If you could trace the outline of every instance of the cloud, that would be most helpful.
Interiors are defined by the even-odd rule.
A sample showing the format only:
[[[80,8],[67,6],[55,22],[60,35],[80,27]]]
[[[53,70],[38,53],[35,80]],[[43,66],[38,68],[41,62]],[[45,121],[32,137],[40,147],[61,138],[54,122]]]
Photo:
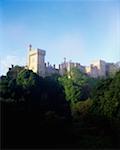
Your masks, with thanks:
[[[5,75],[9,68],[10,66],[11,68],[11,64],[16,65],[20,65],[21,66],[25,65],[26,60],[23,58],[17,57],[19,56],[12,55],[9,55],[5,56],[5,58],[0,58],[0,75],[4,74]]]

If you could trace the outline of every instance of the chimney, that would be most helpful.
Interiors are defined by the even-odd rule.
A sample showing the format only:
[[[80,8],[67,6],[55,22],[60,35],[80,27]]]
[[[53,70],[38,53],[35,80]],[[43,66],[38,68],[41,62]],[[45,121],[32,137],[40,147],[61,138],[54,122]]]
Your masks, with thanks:
[[[66,58],[64,56],[64,63],[66,63]]]
[[[45,66],[46,68],[46,64],[45,62]]]
[[[47,62],[47,66],[49,67],[49,62]]]
[[[12,63],[11,65],[12,69],[14,66]]]
[[[59,71],[60,69],[60,63],[59,65]]]
[[[32,45],[30,43],[29,47],[29,51],[33,50],[32,49]]]
[[[55,70],[55,63],[53,66]]]
[[[9,68],[9,72],[11,70],[10,66]]]

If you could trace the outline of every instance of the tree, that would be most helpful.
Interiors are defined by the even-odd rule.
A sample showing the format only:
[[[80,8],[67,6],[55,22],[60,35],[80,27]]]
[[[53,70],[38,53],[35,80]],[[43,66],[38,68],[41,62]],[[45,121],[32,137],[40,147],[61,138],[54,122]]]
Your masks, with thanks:
[[[38,76],[37,74],[30,70],[25,69],[21,71],[18,75],[16,81],[17,85],[22,89],[24,98],[27,100],[29,100],[36,99],[36,100],[40,98],[43,86],[43,78]],[[34,102],[36,102],[35,100]]]
[[[67,116],[65,115],[70,115],[69,108],[69,106],[65,98],[64,90],[62,86],[61,85],[58,80],[59,76],[53,75],[52,76],[46,77],[44,79],[44,90],[43,95],[44,95],[43,99],[43,103],[45,106],[43,107],[47,108],[47,112],[48,110],[51,111],[55,111],[57,114]]]
[[[2,100],[6,99],[10,97],[10,92],[8,87],[9,81],[7,77],[5,76],[1,76],[0,81],[0,96],[1,100]]]
[[[76,68],[72,68],[71,71],[71,77],[69,78],[66,76],[60,77],[59,80],[62,85],[63,85],[65,92],[66,98],[71,104],[74,103],[79,102],[77,101],[85,100],[91,96],[91,91],[93,87],[93,84],[90,83],[95,82],[92,79],[85,74],[81,72],[80,71],[80,70]]]
[[[109,78],[104,80],[101,80],[101,81],[98,85],[94,93],[95,95],[93,97],[93,107],[92,105],[93,112],[98,114],[101,115],[105,116],[109,118],[120,118],[120,72],[118,72],[113,78]]]
[[[7,72],[7,76],[9,80],[16,79],[19,72],[25,68],[17,65],[12,68]]]
[[[72,109],[73,118],[79,120],[86,117],[88,115],[89,116],[90,111],[92,104],[93,101],[90,99],[88,99],[84,101],[80,101],[73,105],[73,111]]]
[[[12,68],[7,72],[6,76],[2,76],[0,80],[0,93],[1,99],[5,101],[5,100],[10,101],[15,101],[13,102],[18,101],[20,100],[20,88],[17,86],[16,81],[17,76],[22,69],[23,71],[23,67],[17,66],[16,66]]]

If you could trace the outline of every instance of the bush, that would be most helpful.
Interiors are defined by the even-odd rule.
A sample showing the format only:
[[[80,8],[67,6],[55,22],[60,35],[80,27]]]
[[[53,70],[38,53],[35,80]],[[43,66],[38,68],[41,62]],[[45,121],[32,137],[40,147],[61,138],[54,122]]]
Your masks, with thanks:
[[[78,102],[72,106],[72,114],[74,119],[82,119],[90,113],[90,111],[92,104],[93,101],[90,99],[86,99],[88,100]]]

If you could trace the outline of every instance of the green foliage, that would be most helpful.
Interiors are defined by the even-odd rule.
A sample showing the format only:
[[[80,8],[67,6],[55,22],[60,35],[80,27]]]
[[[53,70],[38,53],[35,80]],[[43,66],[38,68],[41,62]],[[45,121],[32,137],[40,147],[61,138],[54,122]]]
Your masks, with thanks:
[[[83,85],[85,83],[89,80],[89,77],[85,74],[81,72],[78,68],[73,67],[71,70],[71,79],[77,83],[79,83],[79,85]]]
[[[16,68],[12,68],[12,70],[8,71],[7,76],[5,76],[1,77],[0,84],[0,95],[2,100],[5,101],[13,101],[20,106],[19,104],[22,102],[24,107],[25,111],[32,111],[39,112],[40,109],[42,113],[43,113],[47,111],[53,111],[58,114],[61,115],[70,115],[69,107],[67,102],[65,99],[63,88],[58,81],[59,75],[55,74],[51,76],[43,78],[38,75],[32,71],[31,70],[23,69],[22,69],[18,67],[14,67]]]
[[[78,120],[83,118],[88,115],[89,115],[90,111],[93,101],[90,99],[86,99],[88,100],[77,102],[77,103],[73,105],[72,109],[72,113],[75,120],[76,118]]]
[[[21,98],[20,94],[21,96],[21,91],[19,87],[18,87],[16,83],[16,79],[20,71],[24,69],[22,68],[24,67],[16,66],[12,68],[10,68],[12,69],[8,71],[6,76],[2,76],[0,80],[0,98],[4,101],[12,101],[16,102],[14,101],[19,101],[20,97]]]
[[[17,86],[16,83],[16,79],[11,79],[10,81],[8,77],[2,77],[0,81],[0,96],[1,100],[10,101],[14,101],[14,102],[18,100],[18,97],[20,100],[20,93],[19,95],[20,90]]]
[[[16,79],[19,72],[23,70],[24,68],[25,67],[16,66],[12,68],[7,72],[7,77],[9,80]]]
[[[17,84],[17,85],[21,86],[24,90],[30,89],[28,90],[32,89],[32,90],[38,86],[39,86],[40,81],[42,78],[43,77],[39,77],[37,74],[30,70],[25,69],[21,71],[18,75],[16,80]]]
[[[62,84],[64,87],[66,98],[66,99],[72,103],[77,102],[77,101],[79,98],[80,93],[80,89],[76,83],[76,86],[72,80],[67,78],[68,77],[61,77],[59,80]]]
[[[81,72],[80,71],[80,70],[76,68],[72,68],[71,72],[69,73],[71,74],[69,79],[67,76],[60,77],[59,80],[62,85],[63,85],[65,92],[66,98],[71,104],[74,103],[79,102],[77,101],[85,100],[91,96],[91,92],[93,88],[96,84],[95,83],[96,80],[93,80],[93,79],[89,77],[85,74]]]
[[[58,81],[59,76],[57,76],[51,75],[53,76],[45,77],[44,79],[44,83],[43,100],[45,107],[51,110],[63,115],[64,114],[65,116],[70,114],[70,112],[68,112],[69,108],[69,106],[65,98],[64,90],[60,83]]]
[[[9,82],[6,76],[2,76],[0,80],[0,97],[3,98],[8,98],[9,96],[10,90],[9,92],[8,86]]]
[[[7,135],[7,141],[8,145],[13,145],[18,142],[20,146],[25,144],[27,140],[29,146],[30,143],[34,143],[34,145],[40,146],[44,143],[50,145],[52,141],[55,146],[58,137],[58,145],[65,144],[66,147],[73,147],[80,148],[80,147],[87,148],[89,147],[94,148],[103,147],[103,148],[115,146],[117,147],[118,142],[118,138],[120,134],[119,128],[120,116],[120,71],[112,78],[104,79],[94,79],[87,76],[86,74],[82,73],[77,69],[73,68],[70,74],[71,78],[68,78],[67,74],[61,77],[58,75],[54,75],[44,78],[40,77],[35,73],[29,70],[18,68],[12,68],[7,74],[7,76],[2,76],[0,79],[0,96],[2,100],[2,113],[7,116],[4,118],[6,123]],[[113,126],[112,121],[107,118],[116,118],[117,125]],[[69,144],[66,146],[66,140]],[[71,112],[73,117],[71,120]],[[52,138],[54,132],[54,140]],[[22,131],[17,129],[22,128]],[[4,100],[7,103],[3,103]],[[37,138],[41,136],[41,139]]]
[[[120,112],[119,114],[120,110],[120,72],[119,72],[113,77],[115,78],[109,78],[105,80],[101,80],[101,81],[97,87],[94,93],[95,94],[93,98],[93,112],[98,114],[103,115],[109,118],[120,118]]]

